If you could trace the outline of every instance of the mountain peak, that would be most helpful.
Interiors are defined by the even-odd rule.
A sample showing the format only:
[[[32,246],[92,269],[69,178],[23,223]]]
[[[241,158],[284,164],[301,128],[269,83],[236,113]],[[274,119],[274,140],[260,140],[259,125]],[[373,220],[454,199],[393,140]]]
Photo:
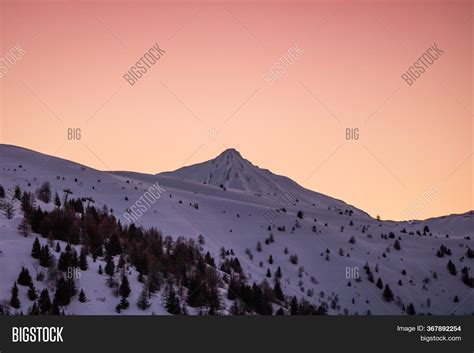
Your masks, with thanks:
[[[238,151],[234,148],[228,148],[225,150],[215,158],[224,157],[234,157],[238,158],[243,159],[239,151]]]
[[[161,175],[175,177],[218,187],[225,189],[233,189],[262,195],[273,194],[279,190],[284,191],[298,186],[287,178],[275,175],[266,169],[262,169],[254,165],[249,161],[243,158],[241,154],[234,148],[228,148],[213,159],[204,162],[181,168],[172,172],[161,173]]]

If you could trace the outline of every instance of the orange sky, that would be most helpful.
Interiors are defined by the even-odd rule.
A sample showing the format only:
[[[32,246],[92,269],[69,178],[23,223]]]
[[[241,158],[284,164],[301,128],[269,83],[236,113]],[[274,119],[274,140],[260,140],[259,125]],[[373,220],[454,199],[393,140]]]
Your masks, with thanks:
[[[174,1],[170,2],[110,1],[61,2],[1,0],[1,57],[18,43],[27,53],[1,77],[1,142],[23,146],[106,170],[133,170],[153,173],[170,170],[212,158],[228,147],[234,147],[253,163],[290,177],[305,187],[342,199],[374,215],[394,219],[408,218],[408,208],[416,219],[474,209],[473,173],[472,74],[472,5],[470,1],[358,1],[351,2],[291,1]],[[156,43],[167,53],[132,87],[121,76]],[[411,87],[400,77],[434,42],[444,52]],[[265,82],[264,75],[295,42],[304,54],[274,83]],[[345,128],[359,128],[360,139],[355,141],[345,140]],[[68,128],[81,128],[81,140],[68,140]],[[438,190],[435,197],[422,198],[432,188]]]

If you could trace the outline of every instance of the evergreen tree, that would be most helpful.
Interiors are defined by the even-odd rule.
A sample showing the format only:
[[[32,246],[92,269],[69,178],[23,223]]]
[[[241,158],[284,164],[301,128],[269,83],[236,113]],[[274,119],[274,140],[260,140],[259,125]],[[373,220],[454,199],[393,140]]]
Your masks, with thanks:
[[[273,259],[272,255],[269,255],[268,263],[271,264],[273,264]]]
[[[3,186],[1,184],[0,186],[0,198],[5,198],[5,191]]]
[[[40,187],[37,192],[37,196],[39,200],[43,201],[45,203],[49,203],[51,200],[51,190],[49,182],[45,181]]]
[[[99,265],[98,272],[99,275],[102,275],[103,273],[102,267],[103,266]]]
[[[274,288],[274,292],[276,299],[281,300],[279,301],[284,301],[284,297],[280,284],[281,283],[277,280],[275,283]]]
[[[271,277],[271,273],[269,268],[268,270],[267,268],[266,277],[270,278]]]
[[[115,267],[114,264],[113,259],[111,256],[107,256],[106,259],[105,273],[110,276],[113,276],[115,271]]]
[[[38,302],[38,306],[40,314],[44,315],[49,313],[51,309],[51,302],[48,290],[46,288],[41,291],[40,296]]]
[[[56,253],[60,253],[61,252],[61,248],[59,242],[57,242],[56,245],[55,249]]]
[[[24,267],[23,266],[18,277],[17,281],[18,285],[27,286],[33,285],[32,284],[32,279],[30,275],[29,270]]]
[[[79,298],[78,298],[81,303],[85,303],[87,300],[86,296],[83,290],[82,288],[79,294]]]
[[[18,297],[18,293],[19,291],[16,282],[14,282],[14,284],[11,290],[11,293],[10,306],[16,309],[19,309],[21,305],[20,301]]]
[[[376,283],[376,286],[380,289],[384,288],[383,287],[383,284],[381,278],[379,277]]]
[[[451,260],[449,260],[447,266],[449,273],[454,276],[457,274],[456,266],[454,264]]]
[[[33,241],[33,246],[31,250],[31,256],[36,259],[39,259],[41,256],[41,246],[39,242],[38,237],[36,237],[34,243]]]
[[[121,284],[119,288],[119,293],[123,298],[127,298],[129,295],[131,291],[129,284],[129,282],[127,277],[124,273],[124,275],[122,275],[122,280]]]
[[[137,302],[137,306],[142,310],[145,310],[150,307],[151,304],[150,303],[148,299],[148,292],[146,288],[146,286],[144,286],[142,291]]]
[[[40,265],[44,267],[49,267],[51,262],[51,256],[50,254],[48,245],[44,245],[41,249],[40,256]]]
[[[54,199],[55,199],[54,203],[57,208],[60,208],[61,207],[61,203],[60,198],[57,192],[55,192],[55,196]]]
[[[410,303],[407,308],[407,314],[410,315],[414,315],[416,314],[414,306],[412,303]]]
[[[165,307],[167,311],[171,314],[175,315],[179,315],[181,312],[181,308],[180,301],[171,285],[168,285],[167,291],[166,292],[165,303]]]
[[[20,185],[16,185],[14,189],[14,198],[19,199],[17,200],[21,200],[22,195],[21,190],[19,186]]]
[[[386,284],[384,289],[383,294],[384,299],[388,302],[392,301],[393,299],[393,293],[390,288],[388,284]]]
[[[401,248],[399,240],[397,240],[399,239],[395,240],[394,244],[394,248],[397,250],[401,250]]]
[[[28,289],[27,293],[28,299],[32,301],[36,300],[38,296],[37,295],[36,289],[33,284],[34,283],[31,283]]]
[[[279,265],[275,273],[275,278],[279,279],[280,278],[282,277],[282,274],[280,266]]]
[[[70,304],[71,299],[76,293],[75,283],[73,279],[64,279],[64,277],[60,277],[56,284],[56,289],[55,293],[54,300],[59,306],[66,306]]]
[[[58,270],[62,271],[63,272],[67,272],[70,267],[72,267],[72,263],[71,254],[69,251],[63,251],[65,252],[61,252],[57,264]]]

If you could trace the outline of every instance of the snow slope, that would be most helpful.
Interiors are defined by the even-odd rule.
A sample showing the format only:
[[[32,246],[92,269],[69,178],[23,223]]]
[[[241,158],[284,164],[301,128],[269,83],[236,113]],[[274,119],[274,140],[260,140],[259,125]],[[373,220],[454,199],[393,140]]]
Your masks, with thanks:
[[[269,268],[273,274],[279,265],[283,273],[282,286],[284,294],[304,297],[315,304],[324,301],[335,304],[328,310],[332,314],[367,314],[403,314],[402,306],[413,302],[417,313],[446,314],[473,314],[474,308],[473,289],[462,283],[459,273],[463,266],[470,268],[473,260],[466,257],[467,247],[474,248],[474,212],[431,219],[412,223],[375,220],[362,211],[339,200],[305,189],[289,179],[253,165],[233,149],[227,150],[213,160],[156,175],[128,172],[109,172],[96,170],[76,163],[11,145],[0,145],[0,182],[10,194],[16,184],[26,191],[35,191],[42,182],[47,181],[61,194],[63,189],[71,188],[74,197],[93,197],[96,206],[107,205],[122,223],[126,222],[123,213],[135,203],[151,185],[158,183],[164,191],[158,199],[136,222],[146,227],[156,226],[166,235],[196,238],[202,233],[206,241],[204,247],[217,258],[221,247],[234,250],[250,280],[261,281]],[[0,214],[0,300],[9,298],[9,291],[22,265],[32,267],[35,261],[29,256],[34,235],[25,238],[19,235],[16,227],[21,215],[17,212],[16,217],[10,221]],[[100,277],[92,267],[80,280],[91,301],[85,304],[74,301],[69,308],[73,314],[113,314],[116,303],[105,284],[105,278]],[[388,282],[397,300],[388,303],[383,300],[381,290],[368,280],[363,268],[367,262],[376,280],[380,277],[384,285]],[[145,312],[131,312],[126,313],[164,313],[160,297],[156,296],[150,309]],[[435,253],[442,243],[452,250],[452,256],[440,258]],[[458,276],[451,276],[445,267],[449,258],[454,262],[458,270]],[[139,296],[138,282],[131,281],[132,296]],[[360,272],[360,281],[350,277],[351,270]],[[295,253],[298,257],[298,265],[290,263],[289,257]],[[265,241],[272,232],[276,242],[266,245]],[[401,250],[394,249],[393,244],[400,237]],[[429,227],[431,234],[422,235],[425,224]],[[262,251],[256,251],[257,242],[262,243]],[[267,263],[270,255],[274,258],[273,264]],[[254,256],[252,260],[247,254],[248,248]],[[459,303],[454,303],[454,296],[459,297]],[[302,210],[303,218],[296,216]],[[387,237],[392,232],[395,238]],[[355,243],[349,242],[352,235]]]

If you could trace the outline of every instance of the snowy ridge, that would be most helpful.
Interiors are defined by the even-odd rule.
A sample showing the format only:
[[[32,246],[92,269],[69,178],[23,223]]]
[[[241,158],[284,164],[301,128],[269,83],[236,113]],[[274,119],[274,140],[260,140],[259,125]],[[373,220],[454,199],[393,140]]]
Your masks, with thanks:
[[[92,197],[97,208],[107,205],[121,222],[126,222],[121,216],[156,181],[165,190],[160,199],[147,210],[137,223],[146,227],[156,227],[166,235],[196,239],[201,234],[206,240],[204,248],[218,259],[221,247],[233,249],[250,281],[274,280],[266,276],[267,269],[273,274],[279,265],[283,274],[281,282],[284,293],[318,304],[324,301],[330,303],[329,314],[406,314],[407,305],[412,303],[417,313],[446,314],[472,314],[474,305],[472,289],[461,280],[461,268],[467,267],[472,278],[472,259],[467,256],[468,249],[474,248],[474,212],[413,222],[377,221],[364,212],[341,201],[303,188],[291,180],[254,166],[233,149],[227,150],[213,160],[156,175],[130,172],[108,172],[96,170],[73,162],[10,145],[0,145],[0,183],[10,197],[16,185],[32,193],[45,181],[50,181],[52,190],[61,194],[66,187],[73,192],[73,197]],[[30,255],[34,234],[25,238],[18,233],[17,226],[22,216],[17,202],[14,219],[8,219],[0,214],[0,301],[9,298],[11,285],[17,277],[21,266],[28,267],[33,274],[37,265]],[[103,278],[96,275],[98,264],[105,265],[101,258],[94,262],[90,260],[90,268],[79,281],[89,297],[88,303],[79,303],[76,298],[67,309],[70,314],[113,314],[117,299],[112,295]],[[144,311],[137,309],[133,302],[140,293],[135,271],[130,278],[132,293],[131,308],[124,314],[165,314],[161,295],[152,297],[152,306]],[[376,283],[378,278],[393,291],[394,299],[387,303]],[[347,268],[358,268],[360,279],[347,277]],[[451,255],[435,256],[441,244],[450,249]],[[451,275],[446,268],[449,259],[457,266],[457,275]],[[21,300],[25,307],[28,302],[24,289],[20,288]],[[364,268],[367,263],[374,278],[373,284]],[[297,255],[297,264],[290,263],[290,255]],[[271,233],[274,238],[274,243],[264,243]],[[54,207],[37,201],[45,209]],[[399,251],[395,245],[396,240],[401,245]],[[223,294],[222,303],[228,303]],[[42,283],[34,283],[39,289]],[[271,254],[273,262],[267,261]]]

